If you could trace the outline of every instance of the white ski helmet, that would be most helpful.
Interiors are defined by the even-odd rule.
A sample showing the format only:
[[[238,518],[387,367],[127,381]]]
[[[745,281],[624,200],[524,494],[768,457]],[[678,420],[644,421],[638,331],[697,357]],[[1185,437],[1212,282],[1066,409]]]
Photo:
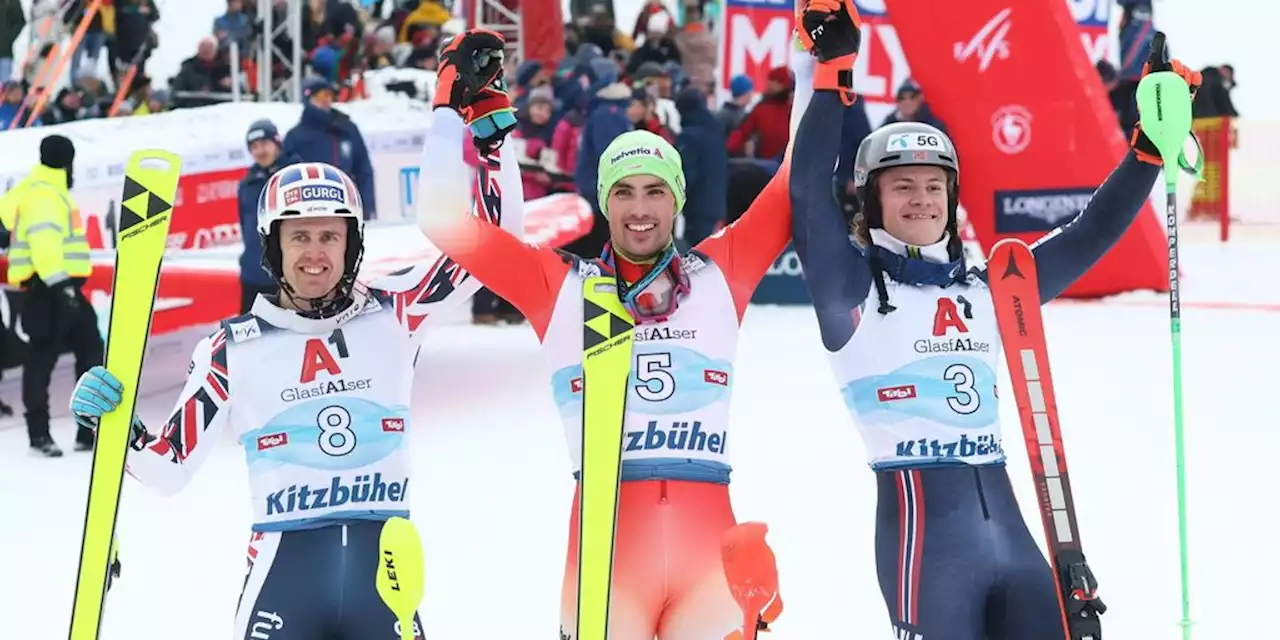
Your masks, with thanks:
[[[279,222],[289,218],[339,217],[348,220],[347,244],[343,276],[337,285],[338,301],[348,299],[362,258],[364,247],[364,216],[362,200],[353,180],[344,171],[325,163],[313,162],[290,165],[272,175],[260,195],[257,208],[257,230],[261,241],[263,266],[284,291],[292,296],[293,290],[283,276],[282,254],[278,234]],[[319,300],[312,300],[313,308],[319,312],[324,304]]]

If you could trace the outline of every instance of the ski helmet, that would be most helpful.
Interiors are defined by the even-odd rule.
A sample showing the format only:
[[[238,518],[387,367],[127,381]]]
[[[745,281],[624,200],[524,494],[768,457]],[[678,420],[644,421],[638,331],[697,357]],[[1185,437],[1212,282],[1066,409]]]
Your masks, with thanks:
[[[263,266],[285,293],[294,296],[294,290],[284,277],[279,230],[280,222],[285,219],[335,217],[345,219],[348,223],[344,271],[335,289],[338,294],[334,300],[307,299],[315,313],[324,318],[346,307],[363,255],[364,224],[363,205],[359,192],[351,178],[341,170],[331,165],[317,162],[296,164],[284,168],[272,175],[259,197],[257,212],[257,230],[261,241]]]
[[[607,203],[609,192],[614,185],[625,178],[637,175],[653,175],[664,181],[672,190],[675,200],[675,212],[677,216],[682,211],[686,197],[686,185],[681,156],[674,146],[660,136],[644,130],[636,130],[621,134],[610,143],[601,156],[598,163],[597,196],[601,212],[608,218]]]
[[[947,247],[955,257],[962,250],[957,230],[958,182],[959,167],[954,144],[946,134],[929,124],[917,122],[898,122],[881,127],[865,138],[859,146],[855,158],[853,173],[856,193],[855,214],[860,214],[869,228],[883,228],[883,217],[877,185],[877,178],[883,169],[902,166],[939,166],[948,174],[948,219],[946,229],[954,246]]]

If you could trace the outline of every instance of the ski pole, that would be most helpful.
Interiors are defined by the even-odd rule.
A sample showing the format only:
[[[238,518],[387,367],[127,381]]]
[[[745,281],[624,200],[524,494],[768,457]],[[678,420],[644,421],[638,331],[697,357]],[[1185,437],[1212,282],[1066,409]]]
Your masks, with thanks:
[[[1149,59],[1149,73],[1140,81],[1137,91],[1141,128],[1162,156],[1166,198],[1166,219],[1168,242],[1169,293],[1172,353],[1174,420],[1181,596],[1181,627],[1183,640],[1190,640],[1191,630],[1189,590],[1183,402],[1182,392],[1181,332],[1176,188],[1183,145],[1191,131],[1192,117],[1190,88],[1182,77],[1171,68],[1163,32],[1157,32],[1152,41]]]

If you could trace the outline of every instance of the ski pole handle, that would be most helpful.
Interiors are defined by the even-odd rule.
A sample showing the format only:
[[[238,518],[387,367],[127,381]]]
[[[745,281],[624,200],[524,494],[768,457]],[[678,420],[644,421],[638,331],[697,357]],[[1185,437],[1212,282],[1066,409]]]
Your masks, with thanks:
[[[1157,31],[1153,37],[1150,45],[1148,61],[1149,70],[1151,73],[1172,70],[1166,39],[1166,34],[1161,31]]]

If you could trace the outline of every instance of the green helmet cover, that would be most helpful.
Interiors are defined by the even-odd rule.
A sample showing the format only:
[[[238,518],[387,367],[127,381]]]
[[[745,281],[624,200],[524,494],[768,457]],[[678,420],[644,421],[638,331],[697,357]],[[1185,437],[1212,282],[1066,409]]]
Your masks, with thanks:
[[[686,200],[686,186],[681,157],[676,149],[662,137],[647,131],[635,130],[620,135],[612,141],[601,156],[598,165],[597,196],[602,213],[608,218],[607,200],[609,192],[615,184],[625,178],[638,175],[653,175],[665,182],[672,190],[675,200],[675,213],[680,215]]]

